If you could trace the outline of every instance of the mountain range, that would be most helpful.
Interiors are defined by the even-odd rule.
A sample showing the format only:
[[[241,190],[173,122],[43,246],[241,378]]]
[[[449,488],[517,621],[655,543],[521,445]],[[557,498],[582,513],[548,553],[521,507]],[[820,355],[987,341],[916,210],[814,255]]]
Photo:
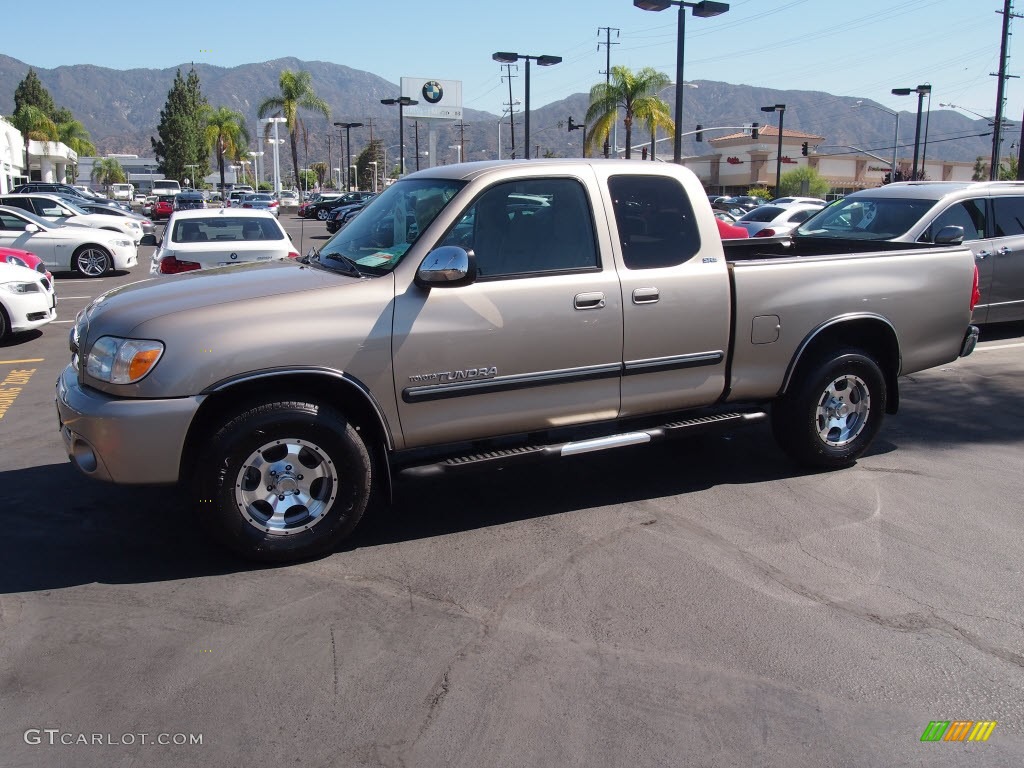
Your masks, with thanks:
[[[183,75],[193,65],[210,105],[228,107],[244,114],[251,133],[255,132],[258,103],[279,92],[278,77],[283,69],[310,71],[315,92],[331,107],[331,121],[317,115],[305,115],[306,142],[298,148],[301,164],[329,160],[335,168],[340,132],[330,122],[355,120],[368,126],[352,130],[353,156],[368,142],[371,119],[374,137],[391,146],[399,143],[396,111],[379,100],[399,96],[399,86],[368,72],[326,62],[284,58],[227,68],[198,63],[181,65]],[[820,154],[844,152],[851,146],[891,158],[895,120],[884,107],[867,99],[807,91],[785,91],[713,81],[694,81],[698,88],[685,90],[685,132],[703,126],[744,126],[754,121],[777,126],[777,115],[762,113],[763,105],[786,104],[784,128],[822,136],[815,150]],[[33,67],[57,104],[66,107],[84,124],[101,154],[122,153],[152,156],[149,138],[153,136],[177,68],[116,70],[87,64],[44,69]],[[929,113],[927,157],[966,161],[992,154],[988,121],[968,118],[958,112],[940,108]],[[568,117],[582,123],[590,99],[586,93],[576,93],[531,111],[531,151],[559,156],[580,156],[583,136],[580,131],[567,132]],[[496,157],[499,115],[464,108],[465,160]],[[13,112],[13,91],[31,65],[0,54],[0,115]],[[459,123],[442,123],[438,131],[438,162],[456,162],[460,130]],[[912,156],[916,112],[900,112],[900,157]],[[405,134],[407,167],[414,168],[415,126],[408,119]],[[684,155],[701,155],[713,150],[689,136],[683,143]],[[508,117],[502,123],[503,156],[509,156]],[[517,113],[515,130],[520,157],[522,153],[522,115]],[[649,141],[649,133],[633,130],[633,146]],[[736,132],[732,128],[705,131],[705,139]],[[420,155],[426,150],[426,124],[420,121]],[[1016,136],[1004,133],[1003,153],[1007,155]],[[671,154],[671,141],[660,142],[659,155]],[[283,168],[290,164],[287,151],[282,156]],[[620,125],[617,140],[624,142],[624,131]],[[914,98],[906,102],[916,108]]]

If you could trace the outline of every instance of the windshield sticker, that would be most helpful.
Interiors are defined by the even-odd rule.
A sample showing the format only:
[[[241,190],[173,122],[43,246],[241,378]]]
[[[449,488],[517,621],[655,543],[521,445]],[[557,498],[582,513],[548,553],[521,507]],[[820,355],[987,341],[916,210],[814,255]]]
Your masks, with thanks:
[[[403,244],[389,249],[385,249],[365,257],[356,260],[356,263],[363,266],[376,267],[384,265],[397,260],[408,248],[408,244]]]

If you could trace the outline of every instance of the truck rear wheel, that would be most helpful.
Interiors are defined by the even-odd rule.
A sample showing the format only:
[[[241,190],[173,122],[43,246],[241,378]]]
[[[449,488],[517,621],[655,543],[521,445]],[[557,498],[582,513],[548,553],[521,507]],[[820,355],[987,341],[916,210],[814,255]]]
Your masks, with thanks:
[[[222,543],[246,558],[269,562],[281,562],[304,559],[328,553],[353,531],[365,511],[371,491],[372,461],[359,433],[340,412],[312,402],[274,402],[255,406],[232,418],[215,433],[196,464],[196,495],[203,522]]]
[[[828,357],[820,358],[797,374],[802,376],[787,393],[774,404],[772,411],[773,432],[778,443],[792,457],[801,463],[824,468],[838,468],[850,465],[865,452],[879,430],[886,407],[887,392],[884,376],[877,362],[859,350],[846,349]]]

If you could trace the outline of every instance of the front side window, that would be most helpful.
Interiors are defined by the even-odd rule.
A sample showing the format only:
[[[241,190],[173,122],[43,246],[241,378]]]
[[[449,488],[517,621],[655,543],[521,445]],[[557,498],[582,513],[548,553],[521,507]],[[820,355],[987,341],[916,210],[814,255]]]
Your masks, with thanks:
[[[959,202],[954,204],[940,213],[919,238],[920,242],[934,242],[935,238],[944,227],[951,226],[959,226],[963,228],[965,241],[971,241],[985,238],[988,228],[986,223],[985,202],[984,198],[979,198]]]
[[[629,269],[645,269],[675,266],[686,262],[700,251],[701,242],[695,215],[685,191],[678,181],[665,177],[641,175],[616,175],[608,181],[625,265]]]
[[[592,218],[585,191],[577,180],[564,178],[520,180],[500,183],[488,189],[478,197],[444,238],[439,245],[457,245],[474,252],[479,277],[485,279],[584,269],[597,269],[599,265]]]

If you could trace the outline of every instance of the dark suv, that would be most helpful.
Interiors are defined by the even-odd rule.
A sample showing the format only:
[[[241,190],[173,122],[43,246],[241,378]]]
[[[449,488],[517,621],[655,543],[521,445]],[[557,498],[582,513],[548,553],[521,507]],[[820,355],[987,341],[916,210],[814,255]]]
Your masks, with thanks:
[[[205,198],[201,192],[194,191],[178,193],[174,198],[173,209],[176,211],[194,209],[204,209],[207,207]]]
[[[21,185],[11,191],[16,194],[27,193],[40,193],[64,195],[97,203],[105,206],[131,211],[130,207],[105,198],[87,196],[73,186],[61,183],[41,182],[30,182]]]

